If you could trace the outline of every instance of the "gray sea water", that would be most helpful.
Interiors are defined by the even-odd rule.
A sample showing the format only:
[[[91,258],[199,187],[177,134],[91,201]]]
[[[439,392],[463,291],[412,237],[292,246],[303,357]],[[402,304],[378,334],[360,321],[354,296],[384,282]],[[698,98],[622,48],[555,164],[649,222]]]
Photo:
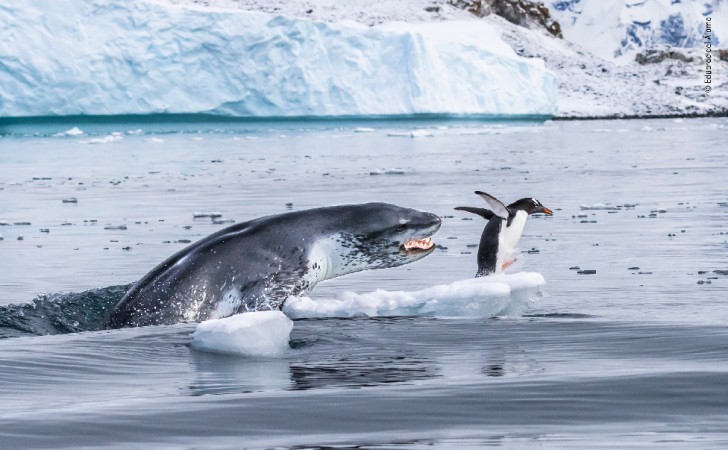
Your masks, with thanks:
[[[0,341],[0,448],[87,447],[134,448],[479,448],[489,446],[512,448],[727,448],[728,436],[728,119],[547,122],[410,121],[234,122],[118,119],[0,123]],[[413,317],[296,320],[289,354],[279,358],[248,358],[199,352],[188,347],[194,324],[97,331],[109,307],[122,296],[127,285],[184,246],[227,225],[193,217],[194,212],[216,211],[238,222],[269,214],[333,204],[383,201],[434,212],[444,217],[436,252],[413,265],[346,276],[320,284],[311,296],[330,296],[342,291],[413,290],[474,276],[477,241],[485,223],[451,208],[461,205],[482,206],[472,191],[481,189],[509,202],[521,197],[536,197],[556,215],[530,218],[520,244],[519,270],[542,273],[547,284],[522,317],[472,319]],[[55,136],[76,126],[85,134]]]

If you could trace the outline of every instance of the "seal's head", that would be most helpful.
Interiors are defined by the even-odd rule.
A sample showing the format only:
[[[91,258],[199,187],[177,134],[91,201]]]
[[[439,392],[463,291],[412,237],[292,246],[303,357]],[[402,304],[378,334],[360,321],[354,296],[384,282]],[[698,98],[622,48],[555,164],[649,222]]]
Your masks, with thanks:
[[[386,268],[398,266],[419,260],[433,252],[435,247],[432,237],[440,228],[441,219],[434,214],[384,203],[369,203],[358,205],[348,205],[336,222],[336,230],[327,240],[325,255],[335,255],[329,259],[329,277],[370,269]]]

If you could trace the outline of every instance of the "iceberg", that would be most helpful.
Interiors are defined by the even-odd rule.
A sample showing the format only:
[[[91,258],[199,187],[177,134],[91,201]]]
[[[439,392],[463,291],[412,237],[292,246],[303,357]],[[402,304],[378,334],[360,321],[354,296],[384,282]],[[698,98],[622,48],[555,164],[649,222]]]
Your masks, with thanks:
[[[556,80],[540,60],[520,57],[501,39],[496,28],[481,20],[422,23],[391,23],[370,27],[351,22],[332,23],[240,10],[176,5],[150,1],[92,0],[4,0],[0,14],[0,117],[190,113],[202,113],[244,117],[375,116],[428,114],[501,116],[550,116],[556,112]]]

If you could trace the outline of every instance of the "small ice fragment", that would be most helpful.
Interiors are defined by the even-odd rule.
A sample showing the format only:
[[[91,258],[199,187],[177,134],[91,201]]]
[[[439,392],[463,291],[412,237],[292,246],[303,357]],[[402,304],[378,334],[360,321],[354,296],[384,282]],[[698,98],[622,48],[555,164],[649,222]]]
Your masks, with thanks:
[[[90,140],[80,141],[80,143],[87,144],[101,144],[112,143],[124,139],[121,135],[117,133],[113,133],[104,137],[89,139]]]
[[[62,203],[78,203],[78,202],[77,198],[73,197],[69,197],[71,198],[62,199]]]
[[[127,230],[127,226],[125,225],[108,225],[103,228],[106,230]]]
[[[362,127],[358,127],[353,131],[356,133],[367,133],[375,131],[374,128]]]
[[[419,129],[417,130],[413,130],[405,132],[388,132],[386,136],[395,137],[408,137],[412,138],[423,137],[433,137],[434,135],[432,131]]]
[[[15,222],[14,225],[17,226],[27,226],[31,225],[31,222],[23,221],[19,222]]]
[[[214,224],[220,225],[221,224],[226,224],[235,223],[235,221],[234,219],[224,218],[226,219],[219,218],[217,219],[213,219],[212,222]]]
[[[289,341],[293,323],[283,312],[276,310],[274,311],[261,311],[238,314],[227,318],[209,320],[198,324],[192,336],[191,346],[198,350],[247,356],[282,356],[289,348]]]
[[[392,168],[388,169],[378,169],[370,172],[369,175],[375,176],[378,175],[403,175],[406,173],[404,169],[398,168]]]
[[[592,205],[588,205],[582,204],[580,208],[582,209],[580,210],[619,210],[619,207],[613,206],[608,203],[606,204],[599,203]]]
[[[154,143],[163,143],[165,142],[164,139],[159,138],[155,137],[151,137],[144,140],[147,142]]]
[[[85,134],[82,130],[77,127],[74,127],[70,129],[63,132],[60,132],[53,135],[54,137],[73,136],[77,136]]]
[[[596,274],[596,270],[590,269],[585,269],[583,270],[579,270],[578,269],[577,274],[581,274],[586,275]]]
[[[217,218],[222,217],[222,213],[220,212],[194,212],[193,214],[193,218]]]

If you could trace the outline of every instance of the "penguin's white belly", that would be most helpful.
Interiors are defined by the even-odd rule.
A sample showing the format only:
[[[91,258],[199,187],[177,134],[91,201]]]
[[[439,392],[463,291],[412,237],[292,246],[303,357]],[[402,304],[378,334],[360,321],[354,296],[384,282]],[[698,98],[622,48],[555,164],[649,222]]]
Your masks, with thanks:
[[[509,226],[507,226],[507,221],[503,222],[498,241],[498,247],[496,263],[496,273],[502,272],[506,263],[514,259],[515,251],[525,226],[528,215],[525,211],[518,211]]]

